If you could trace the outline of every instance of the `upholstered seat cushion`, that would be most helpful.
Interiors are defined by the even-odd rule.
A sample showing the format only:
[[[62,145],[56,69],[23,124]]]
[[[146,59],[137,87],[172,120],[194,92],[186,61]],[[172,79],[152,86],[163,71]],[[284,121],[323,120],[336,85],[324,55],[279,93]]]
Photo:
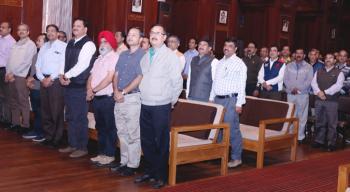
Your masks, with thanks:
[[[242,136],[242,138],[252,140],[258,141],[259,135],[259,127],[252,126],[243,124],[240,124],[240,128]],[[267,129],[265,129],[265,138],[271,138],[269,137],[279,136],[285,134],[283,131],[278,131]]]
[[[181,134],[179,134],[178,137],[178,147],[183,147],[199,145],[208,144],[210,144],[214,141],[207,139],[201,139],[187,135]]]

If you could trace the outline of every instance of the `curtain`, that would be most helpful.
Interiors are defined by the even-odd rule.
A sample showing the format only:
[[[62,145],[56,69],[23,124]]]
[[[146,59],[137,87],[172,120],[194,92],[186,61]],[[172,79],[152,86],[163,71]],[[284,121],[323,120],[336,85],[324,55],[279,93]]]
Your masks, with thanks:
[[[71,38],[72,30],[72,10],[73,0],[43,0],[43,12],[42,31],[45,32],[46,30],[46,26],[49,24],[54,24],[58,26],[60,30],[66,32],[68,40]]]

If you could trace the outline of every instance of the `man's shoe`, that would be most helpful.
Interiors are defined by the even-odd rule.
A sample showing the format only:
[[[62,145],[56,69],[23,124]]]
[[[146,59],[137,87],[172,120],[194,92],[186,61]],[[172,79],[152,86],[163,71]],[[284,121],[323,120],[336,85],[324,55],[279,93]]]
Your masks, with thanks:
[[[110,171],[113,172],[119,172],[119,173],[123,171],[123,169],[127,168],[127,166],[122,164],[118,164],[117,166],[114,166],[110,168]]]
[[[114,157],[104,156],[101,160],[97,162],[96,166],[101,167],[109,167],[113,164],[112,163],[115,159]]]
[[[336,150],[336,146],[332,145],[329,145],[327,148],[328,153],[329,152],[332,152]]]
[[[318,143],[319,142],[315,142],[311,144],[311,147],[317,149],[317,148],[321,148],[324,147],[324,144]]]
[[[96,157],[90,158],[90,161],[95,164],[96,163],[97,163],[102,160],[102,158],[105,156],[103,155],[97,155]]]
[[[17,129],[21,126],[17,125],[10,124],[6,129],[6,130],[11,131],[15,131],[13,132],[17,131]]]
[[[133,168],[127,167],[121,171],[120,174],[122,176],[130,176],[135,175],[136,171],[136,168]]]
[[[239,166],[243,163],[242,162],[241,160],[232,160],[228,162],[228,167],[230,168],[234,168]]]
[[[139,183],[150,182],[148,181],[152,182],[156,180],[152,177],[152,176],[148,174],[146,174],[136,177],[136,180],[135,178],[134,183]]]
[[[84,156],[88,154],[89,153],[85,150],[76,150],[70,154],[69,157],[74,158],[79,158]]]
[[[157,189],[159,189],[165,186],[166,183],[164,181],[160,180],[156,181],[156,182],[152,184],[152,188]]]
[[[32,141],[37,142],[43,142],[47,139],[46,138],[42,136],[38,136],[34,138],[33,137]]]
[[[68,146],[69,147],[59,149],[58,151],[62,153],[71,153],[77,150],[75,149],[77,148],[75,148]]]
[[[31,131],[22,135],[22,138],[27,139],[33,139],[39,136],[37,134],[35,131]]]

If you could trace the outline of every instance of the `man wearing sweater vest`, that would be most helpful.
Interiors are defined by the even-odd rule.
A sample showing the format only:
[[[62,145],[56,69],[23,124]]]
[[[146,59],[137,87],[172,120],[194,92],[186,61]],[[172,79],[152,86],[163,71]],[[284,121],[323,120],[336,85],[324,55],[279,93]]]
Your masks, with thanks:
[[[313,148],[327,147],[327,151],[334,151],[336,143],[337,133],[336,129],[338,121],[338,104],[337,100],[344,81],[344,75],[339,69],[335,67],[336,60],[333,54],[328,53],[325,58],[325,67],[319,70],[315,74],[311,84],[315,95],[318,95],[315,102],[316,120],[316,136],[312,145]],[[325,144],[325,140],[327,141]]]
[[[278,100],[282,100],[283,79],[285,68],[285,64],[278,59],[279,52],[277,46],[271,46],[270,49],[269,55],[270,57],[268,61],[264,63],[263,64],[260,69],[258,75],[258,79],[257,88],[261,90],[259,94],[258,89],[254,91],[253,95],[256,96],[260,95],[261,98],[264,98]]]
[[[65,86],[64,95],[64,100],[66,108],[66,119],[68,126],[68,147],[58,150],[63,153],[71,153],[70,158],[78,158],[87,155],[88,131],[88,122],[87,118],[88,108],[88,104],[86,100],[87,92],[87,81],[95,58],[93,56],[96,50],[95,45],[87,35],[87,26],[88,24],[86,20],[82,18],[74,19],[73,28],[74,39],[70,40],[67,46],[65,55],[65,65],[61,72],[60,79],[61,84]],[[98,92],[94,92],[95,95]]]
[[[152,47],[143,57],[141,61],[141,67],[143,78],[139,87],[141,95],[141,110],[140,119],[141,145],[145,161],[146,161],[145,174],[135,179],[135,183],[140,183],[152,180],[157,180],[152,185],[153,188],[160,188],[164,186],[167,180],[167,174],[169,153],[170,129],[170,115],[171,109],[177,101],[182,89],[183,80],[182,79],[180,61],[176,54],[164,44],[166,37],[166,32],[163,26],[159,25],[156,25],[151,28],[150,35],[150,40]]]

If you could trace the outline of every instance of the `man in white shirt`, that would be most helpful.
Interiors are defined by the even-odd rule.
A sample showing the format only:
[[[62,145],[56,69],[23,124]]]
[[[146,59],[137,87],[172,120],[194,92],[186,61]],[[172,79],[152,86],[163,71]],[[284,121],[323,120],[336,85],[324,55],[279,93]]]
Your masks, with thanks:
[[[177,36],[173,35],[172,35],[168,37],[167,41],[167,45],[170,49],[174,51],[177,56],[179,57],[180,61],[179,65],[181,66],[181,70],[183,70],[185,66],[186,61],[185,58],[184,54],[179,51],[178,48],[180,45],[180,40]]]
[[[213,84],[213,89],[215,96],[215,103],[225,106],[226,112],[223,121],[230,124],[230,132],[231,154],[231,160],[227,166],[231,168],[236,167],[242,164],[241,156],[242,152],[242,137],[239,126],[239,115],[242,111],[242,105],[245,104],[245,90],[247,75],[247,68],[245,64],[236,54],[237,48],[236,46],[237,44],[235,40],[230,38],[225,41],[224,49],[223,47],[224,54],[224,58],[220,60],[219,64],[217,66],[215,77]],[[219,138],[223,137],[221,134]]]
[[[11,114],[9,104],[9,99],[8,101],[9,95],[8,86],[5,82],[6,67],[12,46],[16,43],[15,39],[11,36],[12,27],[10,22],[2,22],[0,25],[0,118],[1,122],[5,124],[6,127],[10,122],[11,120]]]
[[[29,26],[25,24],[18,25],[17,33],[20,39],[12,48],[6,68],[5,82],[7,82],[9,87],[9,97],[11,113],[11,124],[10,129],[18,131],[21,134],[29,130],[30,124],[30,114],[29,95],[29,91],[26,85],[26,78],[28,74],[33,61],[37,49],[35,44],[29,37]]]
[[[212,43],[207,39],[202,39],[199,43],[198,47],[199,55],[194,57],[191,62],[191,65],[189,66],[187,82],[186,96],[188,99],[202,101],[206,102],[211,101],[209,102],[214,102],[214,94],[212,88],[212,84],[215,77],[216,67],[219,62],[211,53],[212,47]]]
[[[338,99],[344,80],[344,75],[341,70],[335,67],[336,60],[334,54],[328,53],[330,54],[326,54],[325,61],[325,67],[317,71],[314,75],[314,77],[311,83],[312,88],[316,97],[315,105],[316,121],[315,125],[316,135],[314,139],[314,143],[312,145],[313,148],[327,147],[327,151],[334,151],[336,148],[337,131],[338,115]]]
[[[115,34],[115,36],[118,46],[116,50],[116,53],[119,55],[123,52],[128,50],[128,48],[125,44],[124,42],[126,37],[126,33],[122,31],[117,31]]]
[[[63,92],[63,88],[59,81],[59,75],[61,70],[63,70],[65,61],[65,53],[67,44],[59,40],[58,41],[59,30],[56,25],[51,24],[46,27],[47,36],[49,41],[45,43],[39,52],[36,64],[36,75],[37,79],[41,82],[40,96],[41,100],[41,107],[42,121],[44,133],[44,138],[38,140],[45,141],[45,144],[50,145],[56,147],[59,145],[62,138],[64,127],[64,111]]]
[[[282,100],[283,80],[285,69],[285,64],[278,59],[279,52],[277,46],[271,46],[270,49],[269,56],[270,54],[270,59],[266,62],[264,62],[259,71],[258,76],[258,80],[257,87],[260,88],[260,97],[263,98],[278,100]],[[254,96],[258,96],[259,94],[257,89],[253,94]]]
[[[91,69],[95,59],[94,55],[96,51],[96,47],[89,37],[87,36],[88,24],[87,20],[80,18],[74,19],[73,28],[73,33],[75,38],[70,41],[67,46],[66,51],[65,64],[64,71],[61,71],[60,82],[65,87],[64,94],[64,100],[66,108],[66,118],[68,126],[68,147],[58,150],[63,153],[71,153],[70,158],[78,158],[87,155],[88,131],[88,121],[87,117],[88,109],[88,104],[86,100],[87,92],[87,80],[90,74]]]

